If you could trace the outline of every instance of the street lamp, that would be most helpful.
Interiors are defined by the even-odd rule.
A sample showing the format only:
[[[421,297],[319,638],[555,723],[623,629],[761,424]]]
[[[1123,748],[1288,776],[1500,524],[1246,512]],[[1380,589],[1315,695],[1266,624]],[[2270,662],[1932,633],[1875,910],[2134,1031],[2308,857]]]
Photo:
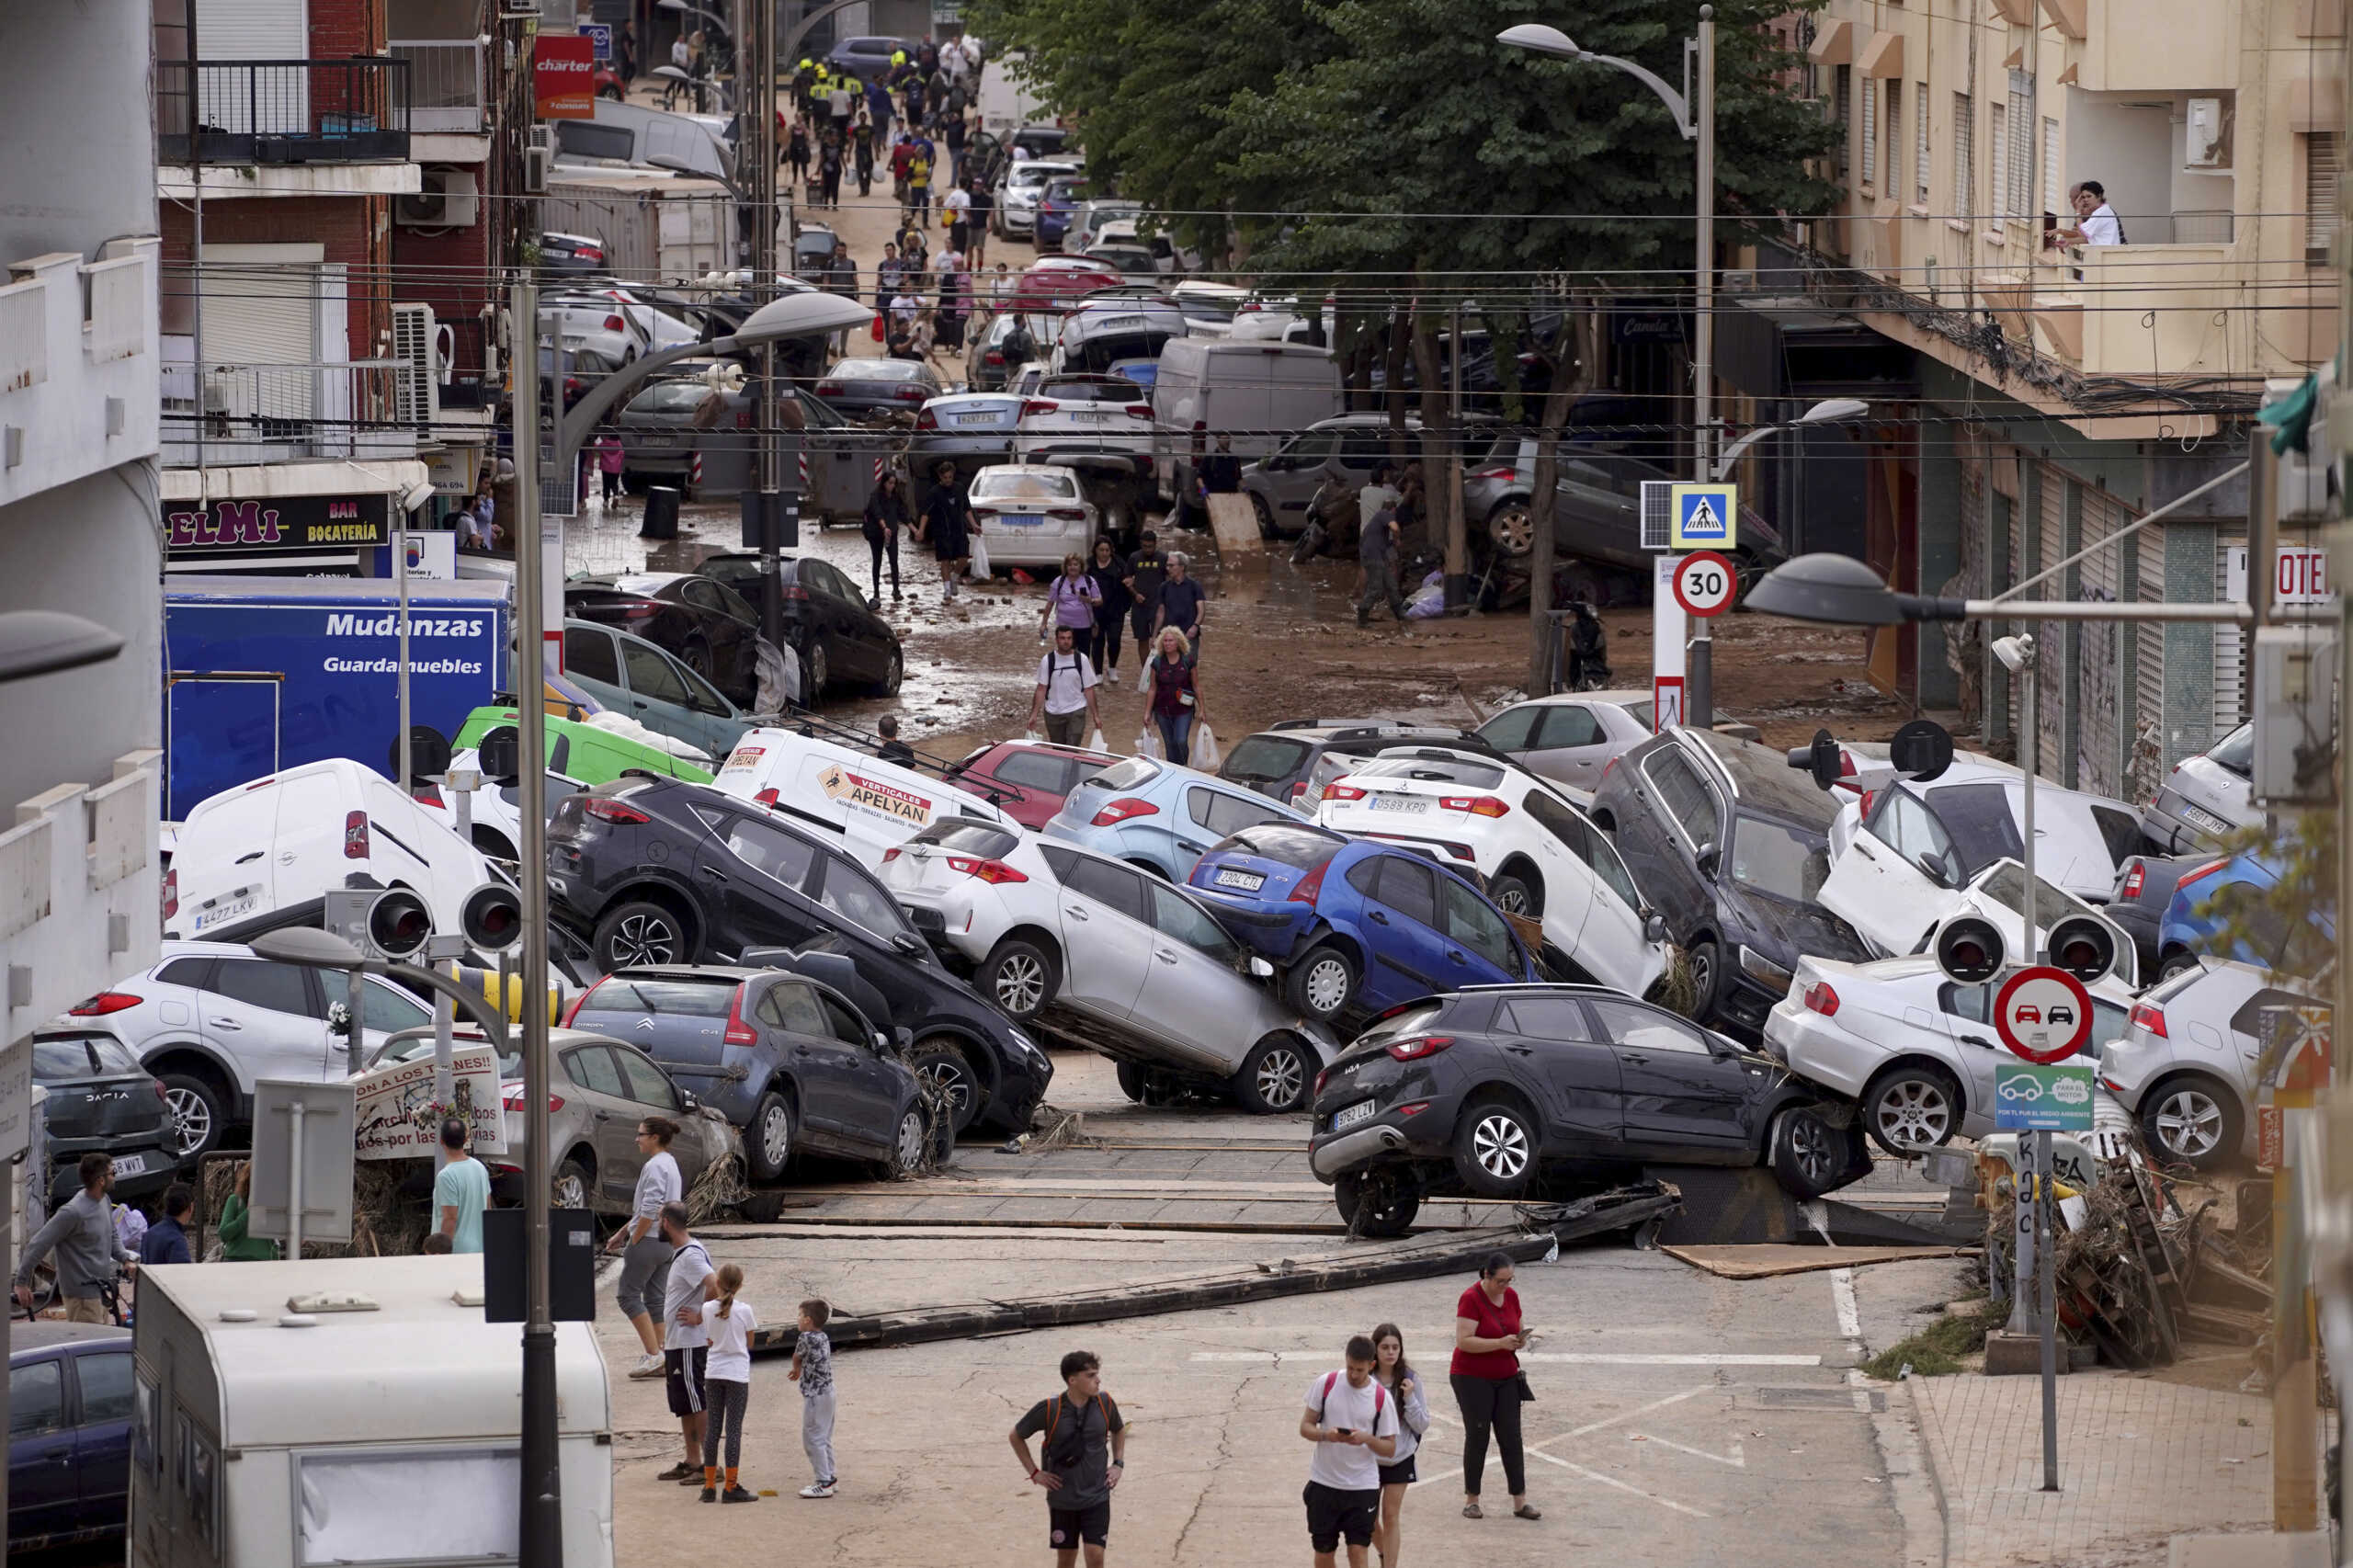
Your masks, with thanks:
[[[125,639],[105,627],[77,615],[44,610],[23,610],[0,614],[0,683],[68,670],[111,660],[121,651]]]
[[[1861,626],[1891,626],[1908,622],[2006,619],[2074,620],[2247,623],[2254,619],[2251,608],[2244,602],[2174,603],[1958,598],[1902,593],[1890,587],[1874,568],[1856,557],[1832,552],[1815,552],[1792,558],[1765,575],[1748,593],[1744,602],[1750,610],[1819,623]]]
[[[1861,400],[1840,398],[1821,401],[1793,420],[1782,425],[1762,426],[1745,433],[1725,449],[1713,466],[1711,477],[1721,482],[1731,471],[1743,454],[1764,438],[1799,426],[1847,422],[1860,418],[1869,413],[1869,404]]]

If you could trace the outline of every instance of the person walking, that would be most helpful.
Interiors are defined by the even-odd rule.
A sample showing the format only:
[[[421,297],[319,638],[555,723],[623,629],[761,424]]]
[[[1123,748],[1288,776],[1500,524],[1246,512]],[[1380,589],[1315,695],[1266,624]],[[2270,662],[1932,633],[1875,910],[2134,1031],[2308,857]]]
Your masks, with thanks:
[[[1074,552],[1064,556],[1061,572],[1050,585],[1046,603],[1041,611],[1039,635],[1041,642],[1047,641],[1051,629],[1072,630],[1083,657],[1090,643],[1101,598],[1086,571],[1083,557]]]
[[[909,172],[915,153],[912,132],[903,124],[890,153],[890,166],[892,172],[894,199],[904,204],[907,199]]]
[[[471,1130],[465,1118],[452,1115],[444,1119],[439,1129],[441,1164],[434,1181],[433,1199],[438,1232],[449,1237],[454,1254],[479,1254],[483,1250],[482,1216],[490,1204],[491,1184],[486,1167],[470,1153]]]
[[[900,259],[895,243],[885,242],[882,258],[877,265],[875,303],[878,309],[887,311],[897,290],[904,270],[904,264]]]
[[[1100,1358],[1088,1350],[1074,1350],[1062,1357],[1059,1369],[1065,1388],[1059,1393],[1030,1407],[1010,1430],[1009,1440],[1032,1483],[1047,1492],[1050,1543],[1059,1568],[1073,1568],[1083,1550],[1087,1568],[1102,1568],[1108,1543],[1110,1496],[1124,1477],[1125,1423],[1116,1403],[1102,1389]],[[1044,1437],[1035,1460],[1028,1444],[1032,1436]]]
[[[927,230],[930,222],[930,189],[933,167],[931,160],[918,146],[910,160],[908,177],[908,202],[912,220]]]
[[[167,1187],[160,1199],[164,1216],[141,1237],[137,1248],[138,1262],[142,1268],[156,1264],[188,1263],[193,1260],[186,1229],[194,1209],[194,1190],[185,1183],[176,1181]]]
[[[1103,680],[1116,682],[1122,631],[1131,611],[1133,597],[1125,583],[1131,570],[1108,536],[1097,539],[1088,570],[1097,599],[1093,642],[1088,653]]]
[[[655,1330],[652,1313],[664,1301],[673,1249],[658,1232],[664,1206],[683,1199],[684,1183],[676,1158],[667,1151],[678,1130],[677,1123],[663,1117],[648,1117],[638,1123],[634,1142],[642,1161],[635,1187],[631,1218],[608,1242],[605,1251],[622,1255],[622,1266],[616,1290],[616,1302],[639,1336],[642,1356],[628,1375],[633,1379],[649,1379],[664,1375],[663,1338]]]
[[[1345,1370],[1324,1374],[1310,1384],[1298,1429],[1302,1437],[1316,1446],[1303,1495],[1315,1568],[1336,1568],[1338,1547],[1345,1539],[1350,1568],[1365,1568],[1381,1508],[1382,1462],[1392,1460],[1401,1429],[1396,1403],[1375,1376],[1378,1356],[1372,1340],[1358,1335],[1347,1343]]]
[[[970,243],[970,219],[972,201],[971,193],[961,185],[950,185],[941,201],[941,211],[948,227],[949,249],[959,253],[967,252]]]
[[[1527,1502],[1519,1404],[1527,1398],[1517,1354],[1529,1342],[1518,1296],[1511,1287],[1516,1266],[1506,1253],[1494,1252],[1484,1260],[1479,1278],[1463,1291],[1457,1303],[1455,1344],[1449,1377],[1464,1427],[1462,1473],[1465,1481],[1463,1517],[1481,1518],[1480,1491],[1490,1431],[1494,1433],[1517,1518],[1534,1520],[1541,1514]]]
[[[1395,506],[1384,506],[1362,524],[1358,549],[1363,582],[1356,616],[1358,628],[1370,627],[1371,608],[1384,597],[1394,620],[1401,626],[1406,621],[1406,605],[1398,585],[1398,547],[1400,532]]]
[[[750,1341],[757,1327],[756,1312],[739,1298],[745,1278],[743,1267],[732,1262],[719,1267],[715,1274],[716,1299],[700,1303],[699,1311],[709,1342],[706,1373],[707,1417],[703,1435],[701,1502],[740,1504],[759,1502],[758,1494],[739,1485],[742,1440],[751,1383]],[[722,1493],[720,1460],[722,1437],[725,1444]]]
[[[784,152],[785,162],[793,168],[795,185],[805,187],[811,160],[811,145],[806,123],[796,118],[791,126]]]
[[[278,1256],[278,1244],[272,1239],[253,1237],[250,1233],[252,1166],[249,1159],[239,1165],[231,1196],[225,1200],[218,1228],[224,1261],[275,1261]]]
[[[68,1323],[102,1324],[110,1322],[104,1293],[113,1286],[119,1264],[136,1269],[137,1256],[120,1244],[113,1225],[109,1195],[114,1179],[112,1157],[96,1151],[82,1154],[76,1168],[82,1189],[57,1210],[26,1244],[15,1278],[15,1300],[29,1312],[34,1301],[31,1284],[39,1266],[55,1252],[57,1289]]]
[[[1414,1457],[1430,1420],[1424,1387],[1405,1358],[1401,1331],[1393,1323],[1377,1325],[1370,1335],[1377,1356],[1375,1377],[1387,1391],[1401,1416],[1396,1450],[1380,1468],[1381,1505],[1373,1542],[1382,1568],[1398,1568],[1403,1509],[1407,1489],[1417,1480]]]
[[[1166,576],[1160,585],[1154,631],[1169,628],[1182,632],[1197,661],[1203,627],[1203,609],[1207,595],[1202,585],[1189,575],[1189,556],[1182,551],[1171,551],[1166,558]]]
[[[969,185],[970,210],[970,244],[967,249],[967,256],[976,275],[986,264],[985,253],[990,240],[992,217],[995,204],[993,194],[985,184],[976,177]],[[1004,275],[1004,264],[999,264],[1000,278]]]
[[[935,467],[935,483],[926,500],[917,530],[917,540],[929,543],[939,566],[944,605],[958,598],[958,581],[970,559],[969,534],[975,529],[966,496],[956,484],[954,463],[942,460]]]
[[[853,131],[854,166],[861,198],[868,196],[870,192],[876,160],[876,130],[871,118],[862,111],[855,123]]]
[[[821,1298],[800,1302],[797,1336],[789,1379],[798,1383],[803,1399],[802,1430],[804,1449],[813,1468],[813,1481],[798,1494],[805,1499],[824,1499],[836,1494],[837,1478],[832,1438],[836,1409],[830,1338],[824,1331],[831,1316],[829,1304]]]
[[[1131,631],[1140,658],[1148,658],[1153,649],[1160,613],[1159,595],[1166,577],[1167,560],[1159,550],[1156,532],[1147,528],[1140,534],[1137,551],[1128,559],[1125,584],[1131,597]]]
[[[1041,657],[1028,726],[1034,733],[1043,712],[1046,739],[1054,744],[1084,747],[1090,729],[1102,727],[1095,691],[1100,679],[1087,654],[1079,648],[1074,627],[1063,625],[1054,628],[1051,651]]]
[[[1190,736],[1196,722],[1202,718],[1195,676],[1195,661],[1184,632],[1169,626],[1159,631],[1156,649],[1145,667],[1145,685],[1152,694],[1148,711],[1161,736],[1166,760],[1180,767],[1188,764]]]
[[[884,714],[876,720],[876,732],[881,741],[875,751],[878,760],[912,767],[915,765],[916,757],[911,746],[900,738],[898,719],[895,715]]]
[[[900,533],[911,524],[900,478],[895,470],[886,470],[875,485],[865,506],[861,528],[870,554],[873,603],[880,605],[882,563],[887,553],[891,573],[892,601],[902,599],[899,549]]]
[[[601,499],[608,505],[622,496],[622,475],[626,459],[625,446],[617,431],[608,427],[598,437],[595,445],[601,479]]]
[[[961,256],[952,249],[942,256],[940,268],[939,302],[938,312],[939,347],[952,354],[961,353],[964,345],[965,325],[970,312],[970,283],[962,269]]]
[[[683,1485],[699,1485],[701,1482],[708,1396],[706,1391],[710,1338],[700,1308],[711,1295],[715,1271],[706,1248],[688,1233],[688,1212],[682,1201],[665,1202],[659,1212],[660,1235],[670,1249],[664,1297],[664,1373],[668,1407],[680,1423],[685,1453],[681,1462],[655,1477]]]

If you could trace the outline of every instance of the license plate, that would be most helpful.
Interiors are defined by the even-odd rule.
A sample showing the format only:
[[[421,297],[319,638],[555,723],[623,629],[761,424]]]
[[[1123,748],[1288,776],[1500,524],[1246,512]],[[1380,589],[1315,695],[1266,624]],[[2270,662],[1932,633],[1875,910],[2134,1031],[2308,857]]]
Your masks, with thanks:
[[[1430,805],[1427,799],[1411,796],[1378,794],[1369,797],[1367,803],[1370,810],[1417,814],[1426,812]]]
[[[1338,1131],[1372,1118],[1377,1108],[1374,1101],[1365,1100],[1343,1108],[1333,1115],[1332,1131]]]
[[[1256,892],[1262,887],[1266,879],[1263,874],[1230,869],[1219,869],[1215,877],[1213,886],[1229,887]]]
[[[257,906],[257,896],[247,895],[213,909],[203,912],[197,916],[193,928],[199,931],[234,917],[254,912]]]
[[[952,422],[960,426],[986,426],[995,424],[998,417],[995,413],[978,413],[958,414],[951,415]]]
[[[1040,526],[1044,520],[1041,514],[1000,514],[995,520],[1002,524],[1018,527],[1029,527]]]
[[[132,1176],[143,1174],[147,1167],[144,1155],[131,1154],[114,1158],[111,1168],[116,1176]]]
[[[2234,831],[2230,824],[2217,815],[2192,805],[2185,803],[2182,809],[2184,816],[2193,824],[2211,833],[2221,835]]]

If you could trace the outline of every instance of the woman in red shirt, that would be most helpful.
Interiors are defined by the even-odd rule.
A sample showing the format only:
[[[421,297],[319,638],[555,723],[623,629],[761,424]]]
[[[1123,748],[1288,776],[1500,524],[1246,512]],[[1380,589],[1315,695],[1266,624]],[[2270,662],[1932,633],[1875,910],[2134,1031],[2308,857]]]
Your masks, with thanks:
[[[1491,1426],[1494,1432],[1517,1517],[1534,1520],[1541,1514],[1527,1502],[1519,1405],[1523,1402],[1517,1352],[1526,1346],[1529,1336],[1523,1324],[1520,1303],[1511,1286],[1515,1265],[1507,1255],[1495,1251],[1484,1261],[1479,1279],[1458,1301],[1450,1381],[1464,1426],[1465,1517],[1482,1517],[1479,1494]]]

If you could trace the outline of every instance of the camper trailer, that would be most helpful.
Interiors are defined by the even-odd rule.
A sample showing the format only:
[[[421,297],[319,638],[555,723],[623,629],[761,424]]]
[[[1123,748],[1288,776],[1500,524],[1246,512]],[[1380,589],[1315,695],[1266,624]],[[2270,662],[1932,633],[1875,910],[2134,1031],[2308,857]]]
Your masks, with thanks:
[[[517,1561],[522,1325],[483,1322],[482,1256],[473,1255],[168,1266],[139,1277],[128,1561],[137,1568],[303,1568],[322,1564],[504,1563]],[[565,1564],[612,1568],[612,1421],[605,1369],[587,1323],[557,1324],[557,1392]],[[359,1310],[300,1310],[326,1298],[366,1304]]]

